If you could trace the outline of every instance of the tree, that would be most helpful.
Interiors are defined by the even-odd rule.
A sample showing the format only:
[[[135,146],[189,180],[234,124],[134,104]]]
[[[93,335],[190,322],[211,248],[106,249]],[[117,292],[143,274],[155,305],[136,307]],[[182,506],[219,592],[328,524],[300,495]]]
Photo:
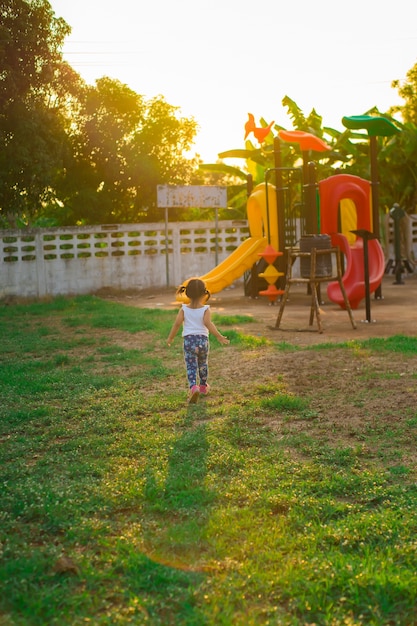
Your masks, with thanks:
[[[0,154],[0,217],[4,223],[13,225],[19,217],[29,222],[34,219],[51,193],[51,185],[59,169],[65,143],[64,120],[60,103],[62,95],[65,91],[64,80],[71,72],[64,62],[60,51],[64,38],[71,30],[62,18],[55,18],[48,0],[0,0],[0,140],[2,148]]]
[[[140,122],[132,138],[131,149],[132,160],[130,164],[130,177],[135,193],[135,202],[132,208],[135,216],[139,213],[147,216],[147,220],[161,219],[161,212],[156,210],[156,188],[158,184],[189,184],[197,165],[197,158],[186,158],[186,153],[191,149],[198,125],[193,118],[178,117],[178,108],[168,104],[162,96],[158,96],[147,102]],[[179,212],[174,210],[171,214],[173,219],[180,217]]]
[[[63,215],[65,223],[103,223],[115,221],[115,213],[126,211],[131,193],[129,188],[128,175],[129,162],[128,147],[140,118],[143,104],[141,97],[120,82],[106,78],[97,81],[96,86],[85,86],[80,94],[78,111],[72,114],[72,126],[69,132],[71,150],[66,156],[62,176],[57,185],[57,193],[64,208]]]
[[[0,225],[9,226],[39,223],[41,219],[60,224],[136,221],[160,216],[155,212],[157,183],[188,183],[197,163],[183,156],[192,145],[197,126],[194,120],[179,117],[177,110],[160,97],[148,101],[118,81],[103,77],[93,86],[87,86],[73,69],[63,61],[61,48],[70,28],[62,18],[56,18],[47,0],[0,0],[0,162]]]
[[[393,80],[391,86],[395,89],[397,89],[400,96],[406,102],[402,105],[391,107],[390,112],[391,114],[400,113],[404,122],[407,123],[412,123],[417,126],[417,63],[406,73],[406,81],[402,85],[399,79]]]
[[[417,209],[417,83],[417,63],[407,72],[406,80],[403,84],[398,80],[392,81],[392,87],[397,89],[400,96],[404,101],[403,105],[392,106],[389,112],[393,115],[399,113],[404,122],[401,135],[394,137],[387,150],[389,168],[385,175],[395,187],[396,193],[392,195],[392,203],[396,202],[410,213],[415,213]]]
[[[86,86],[81,96],[79,112],[72,117],[73,124],[70,136],[72,149],[66,160],[63,175],[58,184],[57,190],[63,209],[61,213],[67,223],[112,223],[159,219],[163,217],[160,211],[156,211],[156,189],[158,184],[184,184],[188,182],[196,166],[195,162],[184,157],[184,153],[191,148],[196,129],[195,120],[178,117],[176,108],[168,104],[161,96],[148,101],[119,81],[105,76],[96,81],[95,86]]]

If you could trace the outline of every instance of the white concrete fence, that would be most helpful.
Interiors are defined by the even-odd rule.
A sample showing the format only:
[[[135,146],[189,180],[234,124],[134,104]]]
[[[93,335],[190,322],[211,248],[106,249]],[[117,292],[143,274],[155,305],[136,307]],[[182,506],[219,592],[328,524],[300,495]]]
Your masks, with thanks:
[[[217,226],[211,222],[185,222],[169,223],[167,231],[164,223],[152,223],[15,230],[0,230],[0,300],[10,296],[37,297],[93,293],[101,289],[136,290],[169,286],[176,288],[184,279],[205,274],[230,255],[249,235],[248,223],[244,221],[219,221]],[[411,243],[407,255],[417,259],[417,215],[409,220],[409,239]],[[389,220],[389,243],[385,243],[386,258],[393,258],[393,222]]]
[[[168,286],[177,287],[186,277],[203,275],[223,260],[249,236],[248,222],[244,221],[219,221],[217,226],[211,222],[184,222],[168,224],[167,232],[164,223],[151,223],[14,230],[0,230],[0,299],[10,296],[35,297],[92,293],[105,288],[125,290],[133,289],[138,290]]]

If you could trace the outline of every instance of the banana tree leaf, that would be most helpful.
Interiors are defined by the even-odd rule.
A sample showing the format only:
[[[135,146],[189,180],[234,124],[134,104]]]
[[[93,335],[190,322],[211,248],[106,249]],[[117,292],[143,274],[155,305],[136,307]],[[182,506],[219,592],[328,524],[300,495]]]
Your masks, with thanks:
[[[247,179],[247,174],[240,169],[239,168],[220,163],[216,163],[214,164],[200,164],[199,168],[200,170],[216,172],[229,175],[236,176],[243,179]]]
[[[338,138],[346,131],[341,131],[330,127],[323,127],[323,133],[333,138]]]
[[[242,159],[252,158],[254,150],[238,149],[233,149],[218,154],[219,158],[244,158]]]
[[[260,150],[240,150],[232,150],[218,154],[219,158],[244,158],[247,162],[246,166],[249,167],[249,162],[251,161],[256,163],[263,167],[270,166],[270,160],[272,157],[273,152],[271,151],[266,154]]]

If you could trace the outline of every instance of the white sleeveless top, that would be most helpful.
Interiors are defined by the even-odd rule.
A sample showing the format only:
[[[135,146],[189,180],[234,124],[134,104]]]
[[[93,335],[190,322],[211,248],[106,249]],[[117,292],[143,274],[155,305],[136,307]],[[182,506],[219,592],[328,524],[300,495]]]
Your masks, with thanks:
[[[205,325],[203,320],[205,312],[209,307],[209,305],[203,305],[202,307],[195,309],[190,308],[187,304],[182,304],[182,308],[184,313],[184,319],[182,336],[193,335],[202,335],[209,336],[209,331]]]

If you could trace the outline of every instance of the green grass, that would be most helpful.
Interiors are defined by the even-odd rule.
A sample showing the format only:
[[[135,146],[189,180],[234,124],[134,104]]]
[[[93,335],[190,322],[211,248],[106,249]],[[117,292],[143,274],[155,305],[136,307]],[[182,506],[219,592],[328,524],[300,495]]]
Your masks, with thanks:
[[[393,415],[389,427],[378,414],[347,438],[316,409],[320,388],[313,394],[289,388],[280,372],[264,381],[260,371],[229,395],[214,396],[192,408],[185,404],[183,363],[179,338],[171,351],[164,345],[173,320],[172,312],[144,310],[87,297],[0,308],[2,339],[0,346],[0,589],[0,623],[9,626],[44,626],[49,624],[232,626],[248,625],[409,626],[417,623],[417,490],[414,460],[405,452],[415,450],[417,415],[414,404]],[[334,349],[350,355],[377,355],[388,364],[400,353],[406,375],[400,380],[406,390],[415,385],[416,338],[397,337],[313,348],[329,358],[329,369]],[[250,334],[250,319],[216,316],[216,323],[232,340],[227,357],[232,365],[244,355],[294,353],[294,346],[276,343]],[[377,379],[370,359],[361,375],[365,382]],[[223,348],[212,340],[212,359]],[[387,393],[395,378],[386,378]]]

